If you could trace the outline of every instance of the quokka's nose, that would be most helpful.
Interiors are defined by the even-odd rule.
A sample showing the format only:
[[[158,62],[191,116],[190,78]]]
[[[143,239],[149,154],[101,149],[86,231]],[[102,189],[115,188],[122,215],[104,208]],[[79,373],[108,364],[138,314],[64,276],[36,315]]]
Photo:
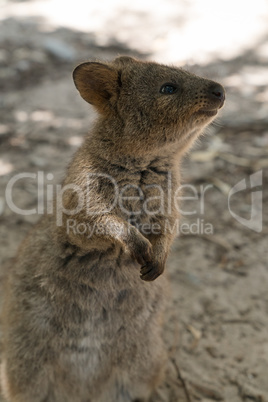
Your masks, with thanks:
[[[209,90],[211,99],[214,101],[218,101],[220,105],[220,107],[222,107],[225,99],[225,91],[223,87],[219,84],[214,84],[210,86]]]

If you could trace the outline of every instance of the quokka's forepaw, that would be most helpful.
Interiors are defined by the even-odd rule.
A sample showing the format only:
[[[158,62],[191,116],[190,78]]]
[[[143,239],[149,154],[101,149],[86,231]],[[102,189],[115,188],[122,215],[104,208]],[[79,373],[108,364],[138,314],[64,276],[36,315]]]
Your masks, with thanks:
[[[137,261],[140,265],[144,265],[151,261],[152,261],[153,256],[152,245],[149,240],[144,237],[136,228],[131,228],[130,235],[127,242],[127,247],[133,259]]]
[[[143,266],[142,266],[140,271],[141,275],[141,279],[145,281],[153,281],[164,272],[165,265],[157,262],[150,262]]]
[[[132,256],[140,265],[144,265],[152,260],[152,246],[150,242],[146,239],[145,240],[136,244],[135,245],[131,252]]]

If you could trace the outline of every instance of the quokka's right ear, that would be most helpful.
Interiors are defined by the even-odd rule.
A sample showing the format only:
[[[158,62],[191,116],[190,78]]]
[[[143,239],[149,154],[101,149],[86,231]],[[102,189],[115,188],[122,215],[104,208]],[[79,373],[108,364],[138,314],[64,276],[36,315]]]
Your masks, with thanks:
[[[96,107],[99,112],[106,113],[113,108],[113,105],[117,98],[118,90],[118,72],[114,69],[104,64],[95,62],[85,62],[76,67],[73,73],[73,77],[75,85],[83,99]]]

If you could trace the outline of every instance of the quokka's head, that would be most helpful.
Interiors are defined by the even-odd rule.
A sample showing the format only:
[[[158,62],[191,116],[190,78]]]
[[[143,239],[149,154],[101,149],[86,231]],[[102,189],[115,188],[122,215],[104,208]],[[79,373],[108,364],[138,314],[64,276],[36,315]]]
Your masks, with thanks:
[[[163,142],[179,142],[192,141],[202,130],[206,126],[213,120],[224,103],[225,97],[224,88],[216,82],[199,77],[180,68],[166,66],[151,62],[143,62],[124,56],[116,59],[112,62],[108,63],[85,62],[76,67],[73,74],[75,84],[82,98],[94,106],[100,114],[104,115],[108,119],[119,119],[123,125],[122,135],[132,136],[132,142],[153,139],[161,146]]]

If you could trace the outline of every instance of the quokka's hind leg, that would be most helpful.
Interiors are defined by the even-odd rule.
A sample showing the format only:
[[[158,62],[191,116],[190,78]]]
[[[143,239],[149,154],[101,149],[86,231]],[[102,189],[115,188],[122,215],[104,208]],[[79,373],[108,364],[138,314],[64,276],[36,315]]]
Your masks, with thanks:
[[[130,399],[131,402],[154,402],[153,395],[155,395],[159,385],[164,381],[165,374],[165,370],[162,365],[162,367],[157,367],[157,368],[154,374],[150,379],[151,381],[145,382],[147,383],[142,383],[142,378],[140,382],[133,383],[131,388],[132,388],[130,392],[132,396]],[[128,399],[123,399],[123,401],[128,401]]]
[[[3,395],[5,402],[56,402],[51,393],[49,393],[48,386],[48,382],[41,373],[36,377],[33,383],[30,378],[21,385],[19,385],[20,382],[18,377],[19,373],[14,368],[12,375],[8,375],[8,369],[6,361],[3,361],[1,364],[0,379],[1,377],[1,394]],[[13,375],[16,380],[12,380]]]

